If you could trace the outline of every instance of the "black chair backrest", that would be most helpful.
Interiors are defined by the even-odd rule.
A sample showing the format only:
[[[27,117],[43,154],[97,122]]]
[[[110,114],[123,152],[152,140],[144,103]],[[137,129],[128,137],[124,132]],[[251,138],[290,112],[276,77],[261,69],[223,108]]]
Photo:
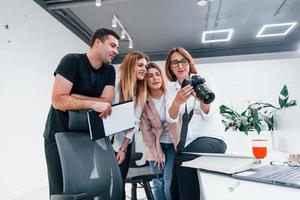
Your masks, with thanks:
[[[55,135],[59,153],[62,167],[64,194],[73,194],[86,193],[89,199],[110,199],[115,200],[119,199],[122,194],[122,180],[120,170],[116,160],[115,155],[108,137],[93,141],[90,138],[88,130],[83,132],[67,132],[57,133]]]

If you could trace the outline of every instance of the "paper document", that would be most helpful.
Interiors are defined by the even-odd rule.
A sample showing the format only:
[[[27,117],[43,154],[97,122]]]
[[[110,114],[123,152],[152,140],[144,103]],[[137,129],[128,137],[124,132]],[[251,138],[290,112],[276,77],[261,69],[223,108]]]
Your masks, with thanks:
[[[100,118],[99,115],[100,113],[96,112],[92,110],[87,113],[88,115],[88,119],[90,134],[91,140],[95,140],[118,133],[119,132],[128,130],[134,128],[135,124],[134,109],[134,102],[132,101],[127,101],[121,103],[112,105],[112,114],[105,119]]]
[[[239,172],[245,171],[254,167],[258,166],[261,162],[260,160],[253,157],[239,155],[227,154],[219,154],[199,153],[193,153],[191,154],[196,154],[201,156],[197,158],[190,161],[182,162],[182,166],[200,169],[228,174],[233,174]]]
[[[105,135],[107,136],[126,130],[130,130],[128,129],[134,128],[135,124],[134,125],[135,120],[134,113],[134,102],[132,101],[126,101],[128,102],[124,102],[117,104],[112,105],[112,114],[105,119],[102,119],[105,132]]]

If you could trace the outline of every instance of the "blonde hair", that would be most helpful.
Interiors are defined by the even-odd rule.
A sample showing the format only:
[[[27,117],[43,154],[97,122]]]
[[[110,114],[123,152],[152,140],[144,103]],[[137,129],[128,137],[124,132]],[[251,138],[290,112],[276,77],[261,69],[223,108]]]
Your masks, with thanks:
[[[119,83],[120,97],[120,101],[122,102],[126,101],[131,100],[135,97],[136,99],[135,103],[135,107],[143,104],[146,102],[147,92],[147,86],[146,79],[141,80],[137,80],[136,78],[135,69],[136,64],[140,59],[144,58],[148,62],[149,60],[148,55],[147,57],[144,53],[137,51],[132,51],[134,52],[129,52],[125,57],[122,62],[119,69],[120,71],[120,79]]]
[[[197,68],[195,63],[194,62],[192,57],[189,52],[184,49],[185,48],[179,47],[175,47],[177,48],[174,48],[168,53],[165,64],[165,69],[166,75],[169,81],[174,82],[178,81],[177,80],[177,79],[171,68],[171,57],[174,52],[178,52],[180,54],[189,61],[189,67],[190,65],[189,73],[197,74]]]
[[[161,69],[156,63],[151,62],[146,66],[148,66],[147,69],[148,70],[152,68],[157,69],[160,73],[161,78],[162,82],[160,89],[165,93],[166,91],[166,84],[164,76]],[[147,84],[148,93],[150,90],[150,89]]]

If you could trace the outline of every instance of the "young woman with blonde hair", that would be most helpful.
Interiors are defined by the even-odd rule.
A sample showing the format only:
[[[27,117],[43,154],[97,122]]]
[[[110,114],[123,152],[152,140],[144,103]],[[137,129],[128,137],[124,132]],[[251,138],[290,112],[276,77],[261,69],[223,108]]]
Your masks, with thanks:
[[[148,65],[146,78],[147,82],[148,94],[147,101],[144,107],[141,119],[141,129],[144,142],[146,146],[146,157],[150,164],[150,168],[153,173],[163,173],[163,178],[153,180],[153,189],[155,200],[171,200],[170,190],[172,175],[172,171],[176,152],[173,144],[177,144],[178,132],[178,123],[169,124],[166,120],[166,87],[164,77],[161,70],[157,64],[153,63],[149,63]]]
[[[145,78],[146,74],[146,68],[149,58],[143,53],[138,51],[134,51],[128,53],[123,60],[119,68],[119,72],[120,78],[118,85],[116,87],[115,97],[114,102],[117,103],[132,100],[134,101],[134,105],[135,127],[134,129],[129,131],[125,131],[115,134],[112,139],[112,144],[117,157],[117,161],[119,165],[122,176],[123,182],[125,182],[129,167],[131,147],[131,141],[135,132],[139,130],[140,119],[143,107],[146,101],[147,93],[147,87]],[[124,189],[123,199],[125,199],[125,191]]]

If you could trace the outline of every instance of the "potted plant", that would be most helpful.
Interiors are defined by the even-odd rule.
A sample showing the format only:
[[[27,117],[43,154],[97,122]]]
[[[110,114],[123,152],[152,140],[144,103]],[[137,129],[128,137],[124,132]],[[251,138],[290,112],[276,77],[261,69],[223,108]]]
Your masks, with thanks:
[[[272,110],[277,109],[269,103],[257,102],[256,103],[250,104],[245,111],[244,111],[240,114],[232,109],[224,105],[220,105],[220,111],[223,117],[222,121],[225,126],[225,131],[229,130],[230,129],[235,131],[238,130],[244,132],[247,136],[249,131],[253,131],[254,130],[259,134],[261,131],[264,125],[267,124],[268,128],[268,130],[273,130],[274,127],[273,122]]]
[[[280,108],[288,107],[296,104],[296,100],[288,101],[288,91],[286,85],[282,89],[279,96],[279,107],[276,107],[269,103],[260,102],[256,102],[249,105],[244,111],[240,113],[229,107],[224,105],[220,105],[220,112],[223,117],[222,121],[225,126],[225,131],[238,131],[245,134],[227,134],[225,135],[228,146],[227,152],[232,153],[243,154],[247,155],[252,154],[250,150],[253,146],[253,140],[263,140],[267,142],[266,146],[271,146],[271,141],[275,141],[272,138],[274,134],[269,134],[271,133],[265,131],[270,131],[274,130],[274,119],[273,119],[275,111],[284,110]],[[260,133],[264,130],[263,134]]]
[[[259,135],[262,130],[274,130],[274,125],[273,116],[275,110],[296,105],[296,101],[294,100],[289,101],[289,95],[288,90],[285,84],[280,93],[279,98],[279,108],[276,107],[269,103],[260,102],[256,102],[249,105],[246,110],[241,113],[236,112],[235,110],[224,105],[220,105],[220,112],[223,117],[222,121],[225,126],[225,131],[230,130],[238,130],[244,132],[247,136],[249,131],[256,131]]]

